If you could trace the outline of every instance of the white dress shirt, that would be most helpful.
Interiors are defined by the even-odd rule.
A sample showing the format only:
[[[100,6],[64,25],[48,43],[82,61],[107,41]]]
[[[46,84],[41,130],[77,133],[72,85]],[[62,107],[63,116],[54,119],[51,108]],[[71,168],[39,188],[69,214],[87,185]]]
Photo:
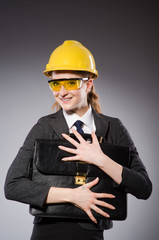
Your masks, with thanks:
[[[94,118],[92,112],[92,107],[90,106],[86,113],[81,117],[74,113],[70,113],[69,111],[69,113],[64,110],[63,109],[63,114],[65,118],[68,125],[69,131],[69,133],[72,133],[72,129],[76,129],[76,126],[75,128],[74,124],[77,120],[81,120],[84,124],[83,123],[82,129],[84,132],[85,133],[91,134],[93,130],[94,132],[96,129],[94,121]]]

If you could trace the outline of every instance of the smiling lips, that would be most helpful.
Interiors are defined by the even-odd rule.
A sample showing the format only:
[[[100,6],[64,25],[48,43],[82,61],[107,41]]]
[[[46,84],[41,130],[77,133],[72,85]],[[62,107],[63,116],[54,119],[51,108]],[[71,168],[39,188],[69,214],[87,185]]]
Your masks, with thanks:
[[[71,97],[69,98],[58,98],[63,102],[67,102],[71,100],[73,98]]]

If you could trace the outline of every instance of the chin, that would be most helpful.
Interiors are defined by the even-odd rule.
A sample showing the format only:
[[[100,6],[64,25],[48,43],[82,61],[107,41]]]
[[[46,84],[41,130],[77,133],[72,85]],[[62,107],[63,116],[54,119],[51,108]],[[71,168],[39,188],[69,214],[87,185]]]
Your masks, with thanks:
[[[71,111],[73,109],[69,106],[67,106],[62,104],[61,107],[63,110],[67,111]]]
[[[69,111],[75,113],[76,113],[77,109],[73,107],[69,106],[65,106],[61,105],[61,108],[67,112]]]

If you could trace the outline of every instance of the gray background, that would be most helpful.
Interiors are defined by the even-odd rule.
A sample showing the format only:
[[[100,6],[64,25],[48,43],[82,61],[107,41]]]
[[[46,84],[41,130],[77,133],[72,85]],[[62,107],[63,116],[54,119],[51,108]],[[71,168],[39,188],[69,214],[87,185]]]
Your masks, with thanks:
[[[47,84],[47,79],[42,73],[52,51],[65,40],[77,40],[84,44],[94,55],[99,73],[99,77],[95,82],[96,89],[99,94],[104,114],[120,118],[129,131],[137,147],[143,161],[146,166],[154,187],[152,196],[147,201],[139,200],[129,194],[128,201],[128,217],[126,221],[120,222],[114,222],[114,229],[105,232],[105,238],[111,240],[117,239],[128,240],[158,240],[158,196],[159,192],[157,175],[158,171],[158,141],[159,137],[158,130],[158,92],[159,88],[158,79],[158,42],[159,38],[158,29],[158,14],[157,1],[106,1],[81,0],[77,1],[36,1],[6,1],[1,1],[0,22],[1,26],[0,63],[0,99],[1,127],[0,150],[1,154],[0,187],[0,239],[9,240],[28,240],[32,230],[32,223],[33,217],[29,215],[27,205],[4,199],[3,188],[6,172],[23,142],[28,132],[41,116],[51,113],[53,98]]]

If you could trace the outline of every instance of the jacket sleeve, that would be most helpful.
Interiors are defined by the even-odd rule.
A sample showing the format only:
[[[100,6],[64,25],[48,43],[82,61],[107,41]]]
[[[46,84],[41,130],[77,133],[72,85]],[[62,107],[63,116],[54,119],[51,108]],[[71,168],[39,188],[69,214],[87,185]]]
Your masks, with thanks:
[[[5,195],[7,199],[18,201],[23,203],[30,204],[36,206],[43,207],[44,203],[50,187],[43,184],[38,184],[33,182],[29,177],[29,168],[33,158],[34,146],[35,139],[40,138],[45,138],[45,132],[40,122],[38,122],[31,130],[26,138],[23,145],[20,149],[16,157],[10,167],[7,174],[5,184],[4,191],[5,189]]]
[[[147,199],[151,195],[152,189],[152,185],[145,167],[140,158],[136,148],[127,130],[123,125],[119,119],[118,121],[118,125],[117,129],[115,126],[115,130],[117,134],[116,136],[117,136],[115,140],[118,145],[123,146],[128,146],[130,149],[130,164],[129,168],[123,167],[122,178],[122,182],[116,187],[120,190],[124,190],[126,193],[130,193],[136,197],[140,199]]]

